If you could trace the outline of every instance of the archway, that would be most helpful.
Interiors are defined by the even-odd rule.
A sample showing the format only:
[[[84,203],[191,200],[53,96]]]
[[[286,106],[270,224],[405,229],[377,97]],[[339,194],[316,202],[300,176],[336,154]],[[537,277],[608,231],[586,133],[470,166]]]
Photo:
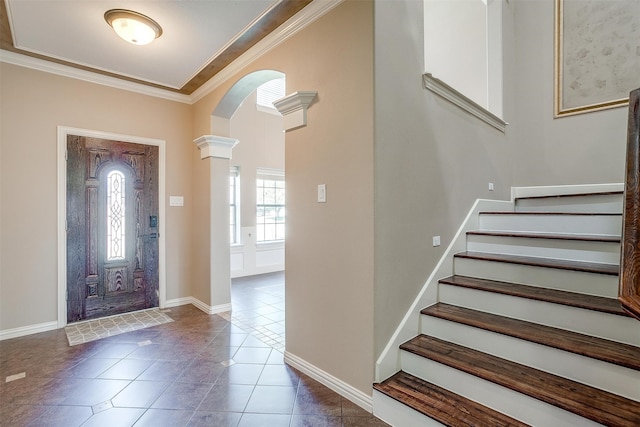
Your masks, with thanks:
[[[268,81],[284,77],[284,73],[274,70],[261,70],[250,73],[238,80],[226,93],[216,107],[211,116],[211,127],[212,135],[205,135],[193,141],[200,147],[201,159],[205,159],[209,162],[210,178],[210,268],[209,305],[206,310],[211,314],[230,310],[231,306],[230,244],[229,233],[229,176],[231,155],[233,149],[240,141],[230,136],[230,120],[246,98],[261,85]]]

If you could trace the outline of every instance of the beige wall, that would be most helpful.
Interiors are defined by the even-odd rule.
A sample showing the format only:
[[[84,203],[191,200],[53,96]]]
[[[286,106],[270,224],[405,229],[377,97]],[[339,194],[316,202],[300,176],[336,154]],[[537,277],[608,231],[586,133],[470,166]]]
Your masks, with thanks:
[[[506,135],[421,87],[424,66],[422,1],[401,0],[392,2],[375,2],[375,275],[375,352],[378,357],[449,244],[465,216],[477,198],[508,199],[512,181],[511,142],[514,126],[509,124]],[[506,5],[505,29],[505,121],[514,121],[511,76],[512,53],[508,35],[512,24],[509,18],[510,8]],[[441,236],[441,247],[432,247],[432,236]],[[488,182],[495,183],[495,192],[488,192]]]
[[[196,109],[196,134],[206,133],[211,113],[228,88],[242,76],[259,69],[275,69],[286,73],[288,93],[303,90],[317,90],[319,96],[308,112],[309,126],[286,133],[285,154],[287,193],[286,285],[287,333],[287,351],[370,395],[373,376],[373,194],[372,3],[367,1],[348,1],[264,56],[195,105]],[[317,184],[327,184],[328,203],[316,204]]]
[[[167,274],[167,299],[190,296],[191,262],[191,236],[187,232],[193,205],[191,190],[191,157],[195,147],[191,140],[191,108],[187,105],[141,95],[2,63],[0,85],[0,115],[2,122],[0,133],[1,166],[0,173],[1,224],[0,277],[0,331],[57,320],[57,240],[56,195],[57,163],[57,125],[166,140],[166,195],[181,195],[185,197],[185,208],[166,207],[166,220]]]
[[[622,182],[626,141],[628,108],[619,108],[557,119],[553,119],[554,57],[554,2],[550,0],[543,1],[519,0],[513,3],[515,9],[516,72],[518,82],[516,89],[517,106],[515,119],[519,126],[514,140],[517,150],[514,165],[515,184],[519,186],[540,185],[579,184]],[[640,88],[640,77],[637,83]]]

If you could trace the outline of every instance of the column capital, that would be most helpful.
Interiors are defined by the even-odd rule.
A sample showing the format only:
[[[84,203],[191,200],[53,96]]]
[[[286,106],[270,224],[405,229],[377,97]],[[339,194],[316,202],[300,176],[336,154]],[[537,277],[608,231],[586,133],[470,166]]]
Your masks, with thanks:
[[[299,91],[278,100],[273,103],[276,108],[283,116],[283,125],[285,130],[290,130],[305,126],[307,123],[307,109],[317,95],[317,91]]]
[[[204,135],[192,141],[199,147],[201,154],[201,160],[210,157],[231,159],[232,155],[232,149],[239,143],[239,139],[212,135]]]

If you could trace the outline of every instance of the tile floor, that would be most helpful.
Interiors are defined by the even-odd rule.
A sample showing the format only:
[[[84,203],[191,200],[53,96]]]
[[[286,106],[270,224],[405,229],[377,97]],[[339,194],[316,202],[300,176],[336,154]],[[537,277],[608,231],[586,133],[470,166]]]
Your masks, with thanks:
[[[63,329],[0,342],[0,426],[109,426],[221,426],[315,427],[324,426],[387,426],[383,422],[309,377],[283,363],[282,353],[284,324],[284,282],[275,274],[252,279],[233,280],[233,302],[236,309],[231,315],[231,322],[218,315],[208,315],[189,305],[170,309],[167,314],[173,318],[173,322],[70,347]],[[275,297],[259,304],[251,299],[268,295]]]

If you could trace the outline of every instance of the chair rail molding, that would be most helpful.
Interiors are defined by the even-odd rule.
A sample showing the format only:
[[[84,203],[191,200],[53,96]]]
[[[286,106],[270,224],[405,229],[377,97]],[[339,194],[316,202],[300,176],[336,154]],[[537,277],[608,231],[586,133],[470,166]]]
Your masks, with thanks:
[[[273,103],[276,108],[283,116],[283,126],[285,131],[296,129],[307,125],[307,112],[308,108],[317,95],[317,91],[299,91],[278,100]]]
[[[192,141],[197,145],[200,150],[201,155],[201,159],[212,157],[218,158],[231,159],[233,148],[239,143],[238,139],[226,137],[210,135],[204,135]]]
[[[425,73],[423,77],[424,88],[431,91],[476,117],[495,128],[504,133],[506,132],[506,127],[508,123],[485,108],[450,86],[441,80],[436,78],[431,73]]]

